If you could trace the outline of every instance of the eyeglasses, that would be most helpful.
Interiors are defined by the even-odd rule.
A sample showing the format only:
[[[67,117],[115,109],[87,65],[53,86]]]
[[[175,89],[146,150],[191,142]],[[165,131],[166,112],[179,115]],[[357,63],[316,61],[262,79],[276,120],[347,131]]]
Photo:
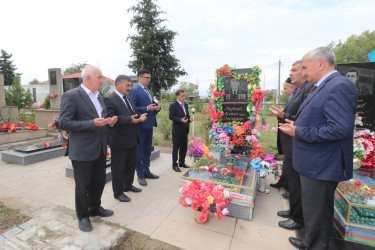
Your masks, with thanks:
[[[150,79],[151,81],[151,77],[147,77],[141,76],[143,78]]]

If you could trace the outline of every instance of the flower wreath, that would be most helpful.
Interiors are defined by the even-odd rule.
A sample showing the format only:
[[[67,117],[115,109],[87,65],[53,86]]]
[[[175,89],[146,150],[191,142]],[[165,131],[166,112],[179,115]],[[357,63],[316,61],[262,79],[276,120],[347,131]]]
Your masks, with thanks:
[[[365,156],[362,160],[362,168],[370,169],[374,169],[375,167],[375,157],[374,159],[375,153],[375,140],[373,137],[366,135],[361,135],[361,136],[354,138],[357,139],[362,143],[365,149]]]

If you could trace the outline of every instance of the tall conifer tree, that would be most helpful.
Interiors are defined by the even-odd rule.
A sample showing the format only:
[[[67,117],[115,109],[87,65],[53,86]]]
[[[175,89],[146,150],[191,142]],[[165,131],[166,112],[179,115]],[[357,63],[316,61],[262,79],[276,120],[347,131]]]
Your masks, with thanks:
[[[174,38],[177,34],[176,32],[169,30],[160,24],[166,20],[164,19],[160,19],[159,15],[166,12],[159,11],[159,7],[151,0],[140,0],[137,4],[128,9],[128,12],[133,12],[134,14],[130,22],[130,26],[136,30],[136,34],[128,36],[127,40],[129,40],[131,48],[134,51],[132,55],[133,59],[128,66],[136,72],[142,68],[148,69],[150,71],[152,78],[150,87],[154,93],[159,93],[160,89],[168,89],[177,83],[177,78],[187,74],[181,67],[178,59],[171,53],[174,51],[172,43]]]
[[[4,85],[11,85],[15,76],[21,74],[16,74],[15,72],[17,69],[13,63],[14,62],[9,59],[12,57],[12,54],[8,54],[7,52],[2,49],[1,51],[0,58],[0,74],[3,74],[4,76]]]

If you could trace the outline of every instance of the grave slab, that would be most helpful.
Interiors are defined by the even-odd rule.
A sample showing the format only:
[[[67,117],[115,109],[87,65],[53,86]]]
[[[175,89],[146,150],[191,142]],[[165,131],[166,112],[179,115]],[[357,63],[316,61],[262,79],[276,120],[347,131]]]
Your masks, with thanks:
[[[63,147],[59,147],[57,148],[53,148],[31,153],[27,153],[17,152],[13,150],[9,150],[1,152],[1,159],[4,161],[16,164],[23,165],[27,165],[54,158],[59,157],[65,155],[66,150],[67,149]]]

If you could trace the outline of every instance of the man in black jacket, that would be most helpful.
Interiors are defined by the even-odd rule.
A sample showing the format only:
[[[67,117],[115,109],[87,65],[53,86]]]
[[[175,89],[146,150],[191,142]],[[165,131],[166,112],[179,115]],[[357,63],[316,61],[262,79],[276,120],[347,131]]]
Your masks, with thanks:
[[[173,170],[177,172],[181,172],[179,167],[190,168],[185,164],[185,160],[187,149],[187,144],[189,129],[189,123],[193,121],[193,118],[189,116],[188,104],[183,101],[185,101],[186,93],[182,90],[177,90],[175,94],[177,100],[171,103],[169,109],[169,119],[173,121],[172,130],[172,139],[173,143],[172,162],[173,160],[172,166]],[[179,157],[178,159],[179,165],[177,165],[177,156],[179,150]]]
[[[280,227],[291,230],[301,229],[304,225],[301,196],[301,186],[298,173],[294,169],[292,163],[292,137],[279,130],[280,142],[284,156],[283,167],[283,171],[286,171],[286,175],[288,180],[290,211],[279,211],[277,214],[281,217],[289,218],[288,220],[279,222]],[[307,82],[307,77],[302,74],[302,59],[293,64],[289,74],[291,81],[291,83],[297,87],[286,104],[284,109],[273,106],[270,110],[278,119],[279,123],[285,123],[285,118],[294,121],[298,110],[303,101],[308,97],[310,91],[314,84]]]
[[[128,76],[120,75],[115,80],[116,89],[109,96],[104,99],[109,114],[118,116],[118,122],[113,126],[109,126],[108,140],[111,152],[112,185],[115,199],[116,199],[122,202],[129,202],[131,199],[123,193],[129,191],[137,193],[137,192],[141,192],[141,189],[133,186],[134,176],[136,165],[136,144],[140,141],[138,123],[143,122],[147,119],[147,114],[141,114],[137,111],[133,100],[129,95],[132,85],[131,80]]]

